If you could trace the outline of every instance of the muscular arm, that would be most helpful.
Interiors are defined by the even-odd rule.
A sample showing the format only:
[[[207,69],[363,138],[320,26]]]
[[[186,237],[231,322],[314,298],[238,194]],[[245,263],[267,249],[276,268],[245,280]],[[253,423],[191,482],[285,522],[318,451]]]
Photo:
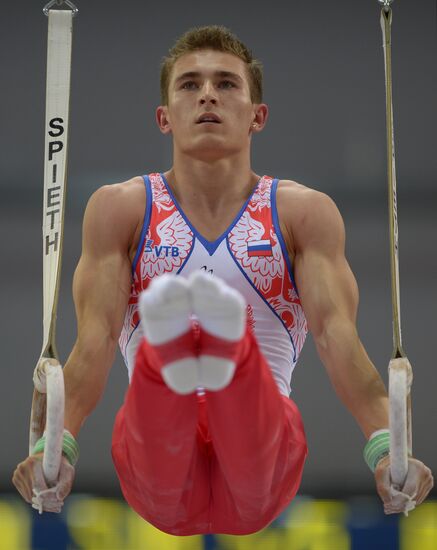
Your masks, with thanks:
[[[77,339],[64,368],[65,390],[65,426],[73,435],[77,435],[84,421],[96,405],[103,391],[114,358],[115,350],[130,293],[131,277],[131,258],[138,227],[139,212],[144,212],[142,181],[134,179],[126,183],[101,187],[89,200],[84,217],[82,254],[74,276],[73,293],[77,317]],[[13,474],[13,483],[26,501],[32,503],[36,493],[40,495],[37,500],[44,511],[60,512],[65,499],[71,491],[75,471],[66,458],[62,458],[57,485],[48,491],[42,469],[42,452],[28,457],[18,465]]]
[[[294,212],[297,222],[287,224],[286,229],[291,229],[296,253],[294,261],[296,282],[304,310],[320,357],[326,368],[331,381],[339,397],[355,418],[366,438],[379,429],[388,427],[388,396],[381,378],[368,357],[358,336],[356,328],[356,318],[358,303],[358,287],[344,254],[345,237],[343,221],[333,201],[323,193],[301,188],[294,196]],[[418,505],[424,500],[433,486],[433,477],[430,469],[420,461],[412,457],[408,459],[408,473],[401,492],[392,492],[389,455],[378,462],[374,473],[377,490],[384,504],[385,513],[399,513],[411,508],[411,503]]]
[[[312,333],[319,354],[338,396],[355,418],[367,439],[375,430],[388,427],[388,400],[386,390],[379,374],[371,362],[358,336],[356,326],[356,318],[358,303],[358,290],[356,282],[344,254],[345,238],[343,221],[333,201],[328,196],[309,189],[303,202],[303,215],[298,226],[293,231],[296,249],[296,256],[294,262],[296,283],[308,323],[309,329]]]
[[[130,292],[131,276],[131,269],[128,251],[134,230],[125,191],[119,184],[100,188],[90,199],[84,216],[82,254],[74,275],[73,294],[77,318],[77,339],[64,368],[66,397],[65,426],[73,435],[77,434],[85,419],[95,407],[103,392],[109,371],[113,362],[118,338],[121,330]]]

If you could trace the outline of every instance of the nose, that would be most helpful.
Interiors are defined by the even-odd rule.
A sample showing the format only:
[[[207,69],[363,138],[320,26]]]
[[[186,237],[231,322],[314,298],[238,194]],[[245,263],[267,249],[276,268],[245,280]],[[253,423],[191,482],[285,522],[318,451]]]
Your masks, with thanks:
[[[200,99],[200,103],[203,105],[210,103],[214,105],[217,103],[217,98],[214,87],[212,83],[208,81],[206,81],[203,86],[201,92]]]

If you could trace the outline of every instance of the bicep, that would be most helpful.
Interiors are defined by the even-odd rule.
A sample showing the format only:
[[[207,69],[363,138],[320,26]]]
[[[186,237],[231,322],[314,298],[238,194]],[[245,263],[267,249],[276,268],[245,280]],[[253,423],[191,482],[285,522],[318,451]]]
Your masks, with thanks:
[[[82,254],[74,275],[73,286],[73,294],[78,324],[78,337],[84,339],[87,335],[95,333],[97,326],[111,340],[116,341],[120,333],[130,293],[131,279],[131,268],[128,254],[129,246],[129,237],[123,217],[123,210],[117,202],[116,189],[104,188],[91,197],[85,213],[83,227]]]
[[[309,329],[315,337],[321,334],[327,322],[337,317],[351,322],[355,325],[358,303],[358,290],[355,278],[345,258],[329,258],[314,251],[308,251],[307,253],[297,256],[295,262],[295,278],[303,308],[308,322]]]
[[[357,283],[345,256],[345,239],[343,222],[334,202],[325,195],[318,198],[316,207],[307,218],[299,236],[299,243],[294,263],[296,284],[309,327],[315,338],[323,332],[328,322],[337,319],[355,325],[359,298]]]
[[[116,341],[120,333],[130,293],[130,267],[128,261],[119,255],[115,254],[101,258],[95,258],[83,253],[75,272],[73,284],[73,295],[76,311],[78,330],[78,338],[84,340],[89,335],[95,333],[98,328],[112,340]]]

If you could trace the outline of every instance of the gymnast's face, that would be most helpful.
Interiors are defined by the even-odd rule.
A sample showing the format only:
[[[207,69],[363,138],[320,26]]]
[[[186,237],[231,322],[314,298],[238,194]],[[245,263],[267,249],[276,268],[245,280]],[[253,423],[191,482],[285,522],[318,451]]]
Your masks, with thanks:
[[[251,134],[262,130],[267,119],[268,110],[266,104],[252,104],[248,77],[244,61],[232,54],[211,50],[199,50],[181,56],[174,65],[169,82],[169,98],[168,105],[158,107],[156,115],[159,127],[164,134],[172,133],[175,151],[204,160],[212,160],[236,154],[246,149],[250,149]]]

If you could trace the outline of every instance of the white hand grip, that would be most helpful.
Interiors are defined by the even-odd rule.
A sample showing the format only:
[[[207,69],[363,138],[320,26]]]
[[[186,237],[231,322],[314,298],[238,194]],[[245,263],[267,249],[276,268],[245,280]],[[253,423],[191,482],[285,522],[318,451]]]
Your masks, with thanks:
[[[408,457],[411,452],[411,432],[409,404],[409,397],[412,381],[412,369],[410,363],[406,357],[390,359],[389,370],[389,413],[390,435],[390,466],[392,483],[401,491],[408,471]]]
[[[43,458],[43,471],[48,486],[56,484],[60,468],[62,453],[62,444],[64,425],[64,417],[65,397],[63,373],[62,368],[58,361],[54,359],[41,358],[34,371],[34,379],[35,389],[32,410],[29,444],[30,454],[32,452],[37,440],[42,436],[42,429],[45,424],[46,441]],[[46,417],[44,423],[44,413],[46,409]]]

